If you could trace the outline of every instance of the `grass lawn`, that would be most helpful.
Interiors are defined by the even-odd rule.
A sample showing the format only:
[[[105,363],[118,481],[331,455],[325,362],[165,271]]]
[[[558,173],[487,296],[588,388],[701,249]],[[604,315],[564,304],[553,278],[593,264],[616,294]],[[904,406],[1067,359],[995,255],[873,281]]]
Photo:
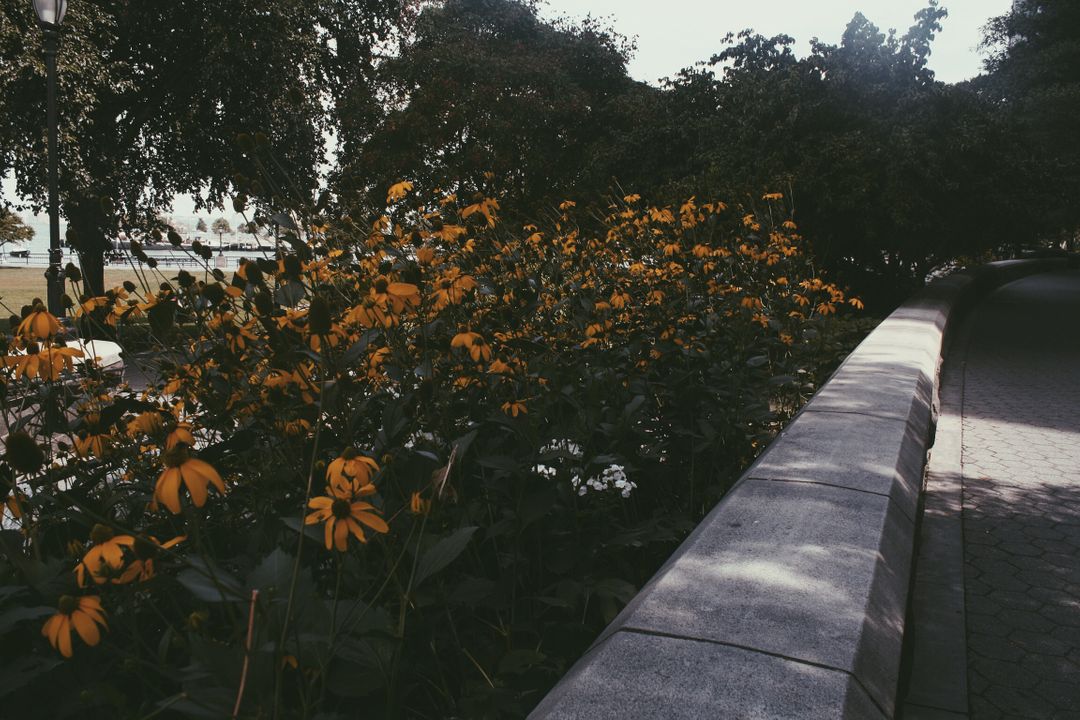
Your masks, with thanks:
[[[0,309],[4,318],[11,314],[18,315],[22,306],[30,303],[36,297],[45,301],[47,296],[47,284],[44,276],[45,268],[28,267],[24,268],[0,268]],[[106,269],[104,274],[105,287],[109,288],[120,284],[126,280],[131,280],[139,284],[130,269]],[[65,291],[71,294],[70,286],[66,286]]]

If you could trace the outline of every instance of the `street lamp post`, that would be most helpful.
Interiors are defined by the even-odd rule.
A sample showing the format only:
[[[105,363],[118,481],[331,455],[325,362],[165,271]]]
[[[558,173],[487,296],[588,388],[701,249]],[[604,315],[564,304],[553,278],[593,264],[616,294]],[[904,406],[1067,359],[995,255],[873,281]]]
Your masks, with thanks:
[[[67,0],[32,0],[44,38],[44,55],[47,73],[47,111],[48,133],[47,145],[48,165],[50,237],[49,266],[46,273],[47,285],[48,311],[57,316],[61,316],[65,313],[62,301],[63,281],[61,270],[62,253],[60,245],[58,196],[58,133],[56,87],[56,58],[60,37],[60,28],[66,13]]]

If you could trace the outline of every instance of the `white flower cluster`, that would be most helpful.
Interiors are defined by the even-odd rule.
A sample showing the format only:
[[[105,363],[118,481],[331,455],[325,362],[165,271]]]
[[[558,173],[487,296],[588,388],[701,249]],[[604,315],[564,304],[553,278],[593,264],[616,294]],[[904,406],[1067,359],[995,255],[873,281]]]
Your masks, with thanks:
[[[581,458],[583,455],[583,450],[579,445],[568,439],[554,439],[541,448],[541,453],[560,452],[570,455],[575,458]]]
[[[591,490],[597,492],[603,492],[614,489],[619,491],[623,498],[628,498],[637,485],[627,477],[623,466],[612,464],[603,471],[599,477],[591,477],[583,482],[579,475],[574,475],[571,480],[571,484],[577,491],[579,496],[584,496]]]
[[[533,469],[533,471],[545,479],[552,480],[555,478],[557,472],[556,468],[541,464],[537,464]]]

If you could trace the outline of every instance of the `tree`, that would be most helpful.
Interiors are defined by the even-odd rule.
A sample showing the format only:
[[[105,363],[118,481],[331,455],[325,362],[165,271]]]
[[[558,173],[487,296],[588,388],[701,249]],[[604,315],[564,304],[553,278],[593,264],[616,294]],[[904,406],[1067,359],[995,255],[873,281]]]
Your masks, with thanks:
[[[1035,167],[1026,187],[1034,189],[1029,198],[1033,210],[1029,227],[1042,236],[1056,239],[1063,235],[1070,243],[1080,227],[1080,208],[1075,201],[1080,188],[1080,134],[1076,130],[1076,118],[1080,116],[1080,5],[1072,0],[1015,0],[1009,13],[992,19],[985,28],[984,47],[991,51],[985,65],[989,72],[977,86],[980,92],[1011,117]]]
[[[540,204],[609,187],[613,169],[604,150],[618,134],[643,120],[625,114],[619,104],[636,93],[656,93],[627,77],[626,62],[632,47],[624,38],[588,20],[580,24],[542,21],[532,4],[515,0],[449,0],[427,7],[416,23],[415,32],[398,55],[381,64],[376,77],[385,94],[374,133],[344,125],[341,143],[342,168],[336,182],[340,197],[381,202],[389,185],[406,177],[424,187],[471,191],[493,185],[508,202],[526,212]]]
[[[404,3],[393,0],[334,0],[312,4],[302,0],[267,0],[257,3],[207,3],[197,0],[149,3],[126,0],[82,0],[69,6],[64,40],[58,57],[60,93],[61,210],[69,222],[69,240],[79,253],[90,290],[102,292],[102,254],[116,230],[147,223],[178,194],[191,193],[198,208],[220,206],[232,192],[275,204],[309,202],[318,185],[318,169],[324,158],[326,133],[339,126],[345,107],[335,99],[367,94],[376,48],[405,23]],[[0,176],[14,171],[18,192],[32,208],[42,208],[46,194],[43,113],[45,87],[40,34],[30,3],[5,0],[0,8],[0,97],[4,98],[4,122],[0,128]]]
[[[19,216],[1,207],[0,208],[0,247],[9,244],[21,244],[30,240],[35,235],[35,231],[24,223]]]
[[[196,231],[199,232],[207,232],[208,228],[204,219],[200,217],[197,218]]]
[[[211,228],[213,232],[219,235],[219,251],[222,245],[222,235],[232,232],[230,224],[224,217],[219,217],[213,221]]]

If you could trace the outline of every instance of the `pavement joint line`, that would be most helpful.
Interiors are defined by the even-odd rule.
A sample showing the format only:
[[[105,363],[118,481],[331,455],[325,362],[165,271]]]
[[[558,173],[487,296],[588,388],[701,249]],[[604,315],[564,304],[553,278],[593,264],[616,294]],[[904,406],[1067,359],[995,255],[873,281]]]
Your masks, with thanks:
[[[886,415],[878,413],[865,412],[854,410],[844,410],[817,408],[812,408],[808,403],[805,413],[809,414],[814,413],[824,413],[844,415],[855,415],[882,420],[898,422],[906,422],[910,421],[910,415],[907,419],[892,415]]]
[[[851,678],[884,717],[891,717],[889,713],[880,705],[858,676],[849,670],[826,664],[811,661],[746,645],[707,638],[700,638],[644,628],[639,628],[631,626],[622,626],[608,637],[614,636],[618,632],[624,632],[647,636],[661,637],[670,639],[697,642],[738,649],[784,660],[808,666],[844,674]]]
[[[745,479],[749,481],[756,480],[764,482],[778,482],[805,485],[815,485],[866,494],[884,498],[888,500],[891,505],[896,507],[910,522],[914,523],[915,519],[910,516],[904,509],[903,506],[894,499],[891,494],[819,481],[772,477],[764,477],[756,475],[749,475]]]

